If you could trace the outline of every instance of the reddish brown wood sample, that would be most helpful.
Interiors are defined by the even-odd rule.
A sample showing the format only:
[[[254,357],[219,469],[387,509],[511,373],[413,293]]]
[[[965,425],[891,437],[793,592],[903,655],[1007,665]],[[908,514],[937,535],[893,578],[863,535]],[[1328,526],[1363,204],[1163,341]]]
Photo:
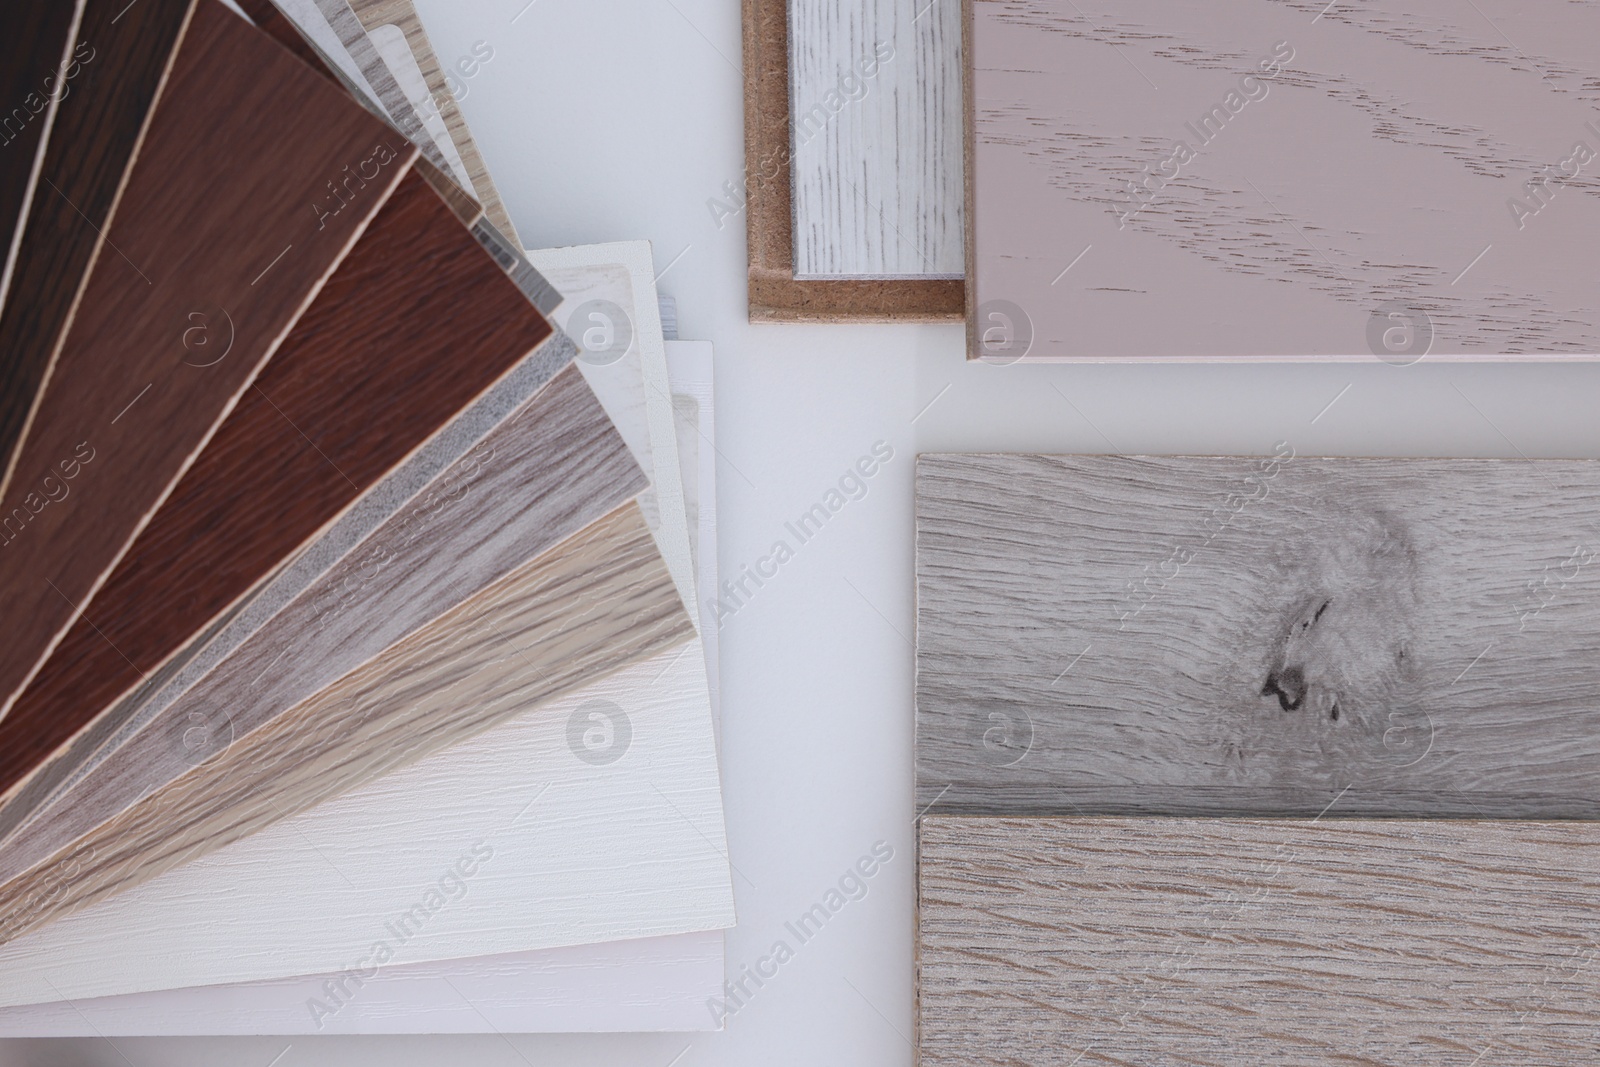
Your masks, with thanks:
[[[552,334],[551,328],[418,172],[407,173],[391,198],[61,642],[0,724],[0,793],[7,792],[107,707],[157,669],[417,447]]]
[[[414,159],[413,147],[215,0],[199,0],[123,189],[0,505],[0,623],[9,639],[0,646],[0,693],[9,705],[332,272]]]

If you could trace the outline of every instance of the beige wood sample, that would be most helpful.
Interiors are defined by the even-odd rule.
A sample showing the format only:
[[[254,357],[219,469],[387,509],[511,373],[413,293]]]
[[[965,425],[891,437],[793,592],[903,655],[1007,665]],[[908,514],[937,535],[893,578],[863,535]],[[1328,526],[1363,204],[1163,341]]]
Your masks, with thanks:
[[[1600,463],[1591,460],[1331,459],[1298,456],[1287,442],[1268,458],[924,454],[917,467],[917,807],[970,813],[1314,815],[1340,794],[1340,811],[1380,816],[1600,817]]]
[[[1592,4],[1542,4],[1497,12],[1455,0],[1416,0],[1403,6],[1303,0],[966,0],[969,357],[1003,360],[1388,360],[1585,359],[1600,353],[1600,312],[1590,282],[1600,261],[1600,84],[1593,74],[1600,29]]]
[[[1600,1003],[1600,941],[1593,920],[1600,903],[1600,837],[1592,823],[1374,820],[1202,820],[930,816],[920,821],[918,879],[918,1054],[923,1067],[1002,1065],[1104,1067],[1133,1064],[1432,1067],[1442,1064],[1592,1065],[1595,1061]]]
[[[420,630],[358,670],[204,759],[194,768],[130,807],[25,876],[0,888],[0,942],[61,916],[133,887],[272,824],[499,724],[531,706],[555,699],[628,665],[690,640],[695,632],[636,504],[631,502],[572,536]]]

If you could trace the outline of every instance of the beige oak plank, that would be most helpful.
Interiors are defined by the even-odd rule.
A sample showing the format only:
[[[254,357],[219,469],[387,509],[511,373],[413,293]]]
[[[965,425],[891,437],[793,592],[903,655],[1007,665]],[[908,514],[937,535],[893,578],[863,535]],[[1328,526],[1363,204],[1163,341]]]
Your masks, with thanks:
[[[1270,1064],[1294,1067],[1519,1063],[1584,1066],[1594,1061],[1596,1005],[1600,1002],[1600,943],[1591,920],[1600,901],[1600,836],[1586,823],[1381,820],[1214,820],[929,816],[920,821],[918,880],[918,1054],[924,1067],[999,1065]]]

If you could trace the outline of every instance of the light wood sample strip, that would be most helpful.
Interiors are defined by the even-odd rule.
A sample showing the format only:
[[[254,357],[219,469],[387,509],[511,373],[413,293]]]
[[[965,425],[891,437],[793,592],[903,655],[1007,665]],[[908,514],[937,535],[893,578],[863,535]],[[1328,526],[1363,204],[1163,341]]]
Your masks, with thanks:
[[[403,640],[369,663],[257,728],[189,758],[194,767],[71,844],[49,862],[0,889],[0,938],[8,938],[149,880],[291,815],[482,732],[536,704],[542,704],[693,637],[692,626],[635,503],[586,527]],[[194,721],[179,720],[165,740],[181,749]],[[209,725],[226,736],[237,729],[230,716]],[[72,878],[52,891],[70,865]]]
[[[699,648],[690,642],[628,667],[561,700],[532,708],[506,724],[283,821],[145,884],[0,946],[0,1005],[288,977],[723,929],[735,921],[718,773]],[[472,873],[456,878],[459,861],[477,855]]]
[[[1503,32],[1500,18],[1452,0],[1421,0],[1402,11],[1313,0],[968,0],[969,355],[1007,359],[1388,359],[1588,358],[1600,351],[1600,314],[1586,281],[1600,263],[1600,87],[1592,73],[1600,26],[1588,5],[1551,4],[1518,14],[1516,33]]]
[[[932,816],[920,820],[918,877],[918,1060],[925,1065],[1274,1064],[1290,1067],[1519,1063],[1584,1066],[1594,1059],[1596,1006],[1600,1001],[1600,944],[1592,920],[1600,899],[1600,840],[1591,824],[1552,822],[1437,822],[1398,820],[1194,820]]]
[[[1600,465],[1593,461],[1309,458],[1284,445],[1264,458],[971,455],[920,456],[917,471],[917,805],[970,813],[1314,815],[1339,795],[1339,810],[1376,816],[1600,817],[1600,567]]]
[[[10,702],[88,600],[332,272],[409,165],[412,149],[338,91],[215,0],[201,0],[193,15],[115,210],[0,505],[0,585],[7,590],[4,618],[12,636],[0,649],[0,699]],[[366,187],[344,199],[332,190],[365,163]],[[260,113],[261,121],[241,124],[238,115]]]
[[[56,106],[51,138],[44,148],[37,179],[45,195],[31,197],[0,319],[0,483],[10,467],[46,380],[63,329],[100,243],[102,232],[194,0],[156,0],[117,18],[122,5],[113,0],[88,0],[71,50],[89,59],[67,63],[68,88]],[[60,16],[68,5],[34,5]],[[42,130],[42,114],[28,127],[34,134]],[[31,6],[18,4],[7,9],[18,14]]]
[[[146,704],[51,798],[50,806],[0,846],[0,876],[8,881],[193,767],[225,735],[234,741],[258,729],[640,492],[646,480],[576,369],[568,368],[458,461],[192,686],[173,683]]]
[[[846,3],[841,0],[791,0],[789,7],[789,99],[793,149],[794,277],[798,280],[837,278],[961,278],[964,271],[962,209],[961,8],[959,3],[899,0]]]
[[[165,665],[193,635],[207,629],[321,532],[325,526],[550,336],[551,328],[420,176],[407,176],[257,378],[0,724],[0,791],[9,791],[100,713]]]

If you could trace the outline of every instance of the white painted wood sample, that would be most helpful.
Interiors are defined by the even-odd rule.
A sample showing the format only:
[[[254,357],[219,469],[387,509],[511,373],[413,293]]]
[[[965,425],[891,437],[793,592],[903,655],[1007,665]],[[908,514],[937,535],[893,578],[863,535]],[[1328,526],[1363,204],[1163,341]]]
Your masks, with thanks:
[[[429,89],[422,72],[401,28],[390,23],[369,28],[368,35],[379,55],[392,74],[431,139],[442,155],[449,174],[464,191],[472,192],[474,188],[463,161]]]
[[[724,995],[724,935],[720,930],[409,965],[392,965],[361,981],[336,973],[259,982],[165,990],[0,1008],[0,1038],[40,1037],[370,1034],[676,1032],[716,1029],[706,1001]],[[318,1010],[341,980],[353,994],[331,1015]]]
[[[692,618],[697,619],[694,572],[677,450],[677,441],[651,249],[647,240],[526,251],[527,259],[565,298],[549,315],[579,346],[578,366],[641,467],[650,475],[651,488],[638,500]]]
[[[505,725],[275,825],[141,886],[0,946],[0,1005],[15,1005],[328,973],[392,962],[396,965],[728,928],[735,920],[717,766],[701,648],[693,641],[599,681],[571,697],[533,709]]]
[[[1499,11],[1455,0],[1416,0],[1403,6],[1303,0],[969,0],[969,356],[1002,360],[1415,360],[1586,359],[1600,352],[1600,312],[1591,281],[1600,263],[1600,83],[1594,75],[1600,25],[1592,4],[1542,4]]]
[[[794,275],[799,280],[862,278],[960,278],[963,274],[963,178],[961,4],[953,0],[789,0],[789,53]]]
[[[716,491],[717,461],[712,343],[706,342],[667,340],[665,346],[673,403],[688,525],[691,530],[699,614],[699,627],[704,645],[713,719],[720,726],[719,645],[715,606],[718,600],[717,514]]]
[[[1593,920],[1600,903],[1600,838],[1593,823],[1484,821],[1005,818],[930,816],[919,821],[917,1061],[926,1067],[1057,1067],[1134,1064],[1417,1067],[1530,1064],[1587,1067],[1595,1062],[1600,947]]]

